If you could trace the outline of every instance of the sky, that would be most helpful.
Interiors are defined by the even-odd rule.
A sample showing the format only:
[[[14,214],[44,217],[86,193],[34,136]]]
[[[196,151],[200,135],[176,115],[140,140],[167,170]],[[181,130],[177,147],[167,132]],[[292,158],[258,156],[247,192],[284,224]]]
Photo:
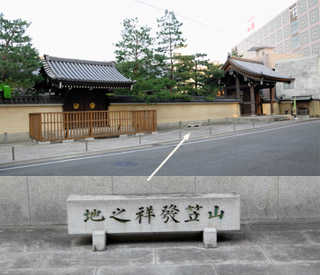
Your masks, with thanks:
[[[255,30],[259,28],[296,1],[290,0],[201,0],[85,0],[0,0],[0,10],[6,19],[16,19],[20,18],[32,23],[28,29],[27,34],[31,36],[33,46],[39,51],[40,55],[46,54],[59,57],[103,61],[115,61],[115,44],[121,39],[122,23],[124,19],[137,17],[141,25],[146,25],[152,28],[152,34],[156,36],[157,26],[156,19],[161,17],[166,9],[174,11],[178,19],[183,25],[181,29],[187,45],[182,54],[206,53],[211,61],[217,61],[222,63],[226,60],[228,52],[238,43],[253,32],[248,32],[249,20],[254,17]]]

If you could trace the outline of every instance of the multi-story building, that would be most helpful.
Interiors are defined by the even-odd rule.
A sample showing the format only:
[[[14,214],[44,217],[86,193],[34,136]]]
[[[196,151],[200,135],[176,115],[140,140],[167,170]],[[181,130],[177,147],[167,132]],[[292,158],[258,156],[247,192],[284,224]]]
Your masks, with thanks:
[[[291,5],[245,39],[235,46],[232,50],[237,52],[245,58],[256,59],[257,55],[257,49],[273,48],[275,53],[284,54],[289,58],[299,55],[306,56],[313,54],[320,54],[320,0],[298,0]],[[258,54],[262,55],[266,52],[262,51]]]
[[[298,0],[291,5],[245,39],[234,47],[232,50],[237,52],[245,58],[260,61],[266,66],[280,73],[283,73],[295,79],[290,85],[286,84],[277,84],[276,89],[273,89],[273,97],[279,101],[279,109],[280,113],[291,113],[293,108],[293,103],[294,99],[298,101],[297,108],[298,114],[306,114],[316,116],[320,116],[319,95],[320,76],[318,72],[320,48],[320,0]],[[262,102],[270,102],[270,93],[268,89],[262,89],[260,92]]]

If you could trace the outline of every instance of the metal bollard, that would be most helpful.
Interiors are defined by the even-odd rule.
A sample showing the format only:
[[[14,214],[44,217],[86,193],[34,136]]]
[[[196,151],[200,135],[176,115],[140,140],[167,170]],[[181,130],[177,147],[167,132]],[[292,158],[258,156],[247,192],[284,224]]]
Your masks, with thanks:
[[[271,119],[269,119],[269,127],[271,124]]]
[[[179,129],[183,128],[182,127],[182,121],[179,121]]]
[[[228,117],[226,117],[226,124],[228,124]]]
[[[15,158],[15,154],[14,147],[12,147],[12,159],[14,162]]]
[[[88,141],[86,139],[86,151],[88,151]]]
[[[142,135],[140,133],[139,138],[139,144],[141,144],[141,141],[142,137],[141,139]]]
[[[210,125],[209,130],[210,136],[212,133],[212,129]]]
[[[234,131],[236,131],[236,122],[234,120]]]
[[[180,128],[179,130],[179,138],[183,137],[182,136],[182,133]]]
[[[254,124],[254,120],[252,120],[253,129],[254,128],[255,128]]]
[[[8,142],[8,134],[6,131],[4,134],[4,143],[7,144]]]

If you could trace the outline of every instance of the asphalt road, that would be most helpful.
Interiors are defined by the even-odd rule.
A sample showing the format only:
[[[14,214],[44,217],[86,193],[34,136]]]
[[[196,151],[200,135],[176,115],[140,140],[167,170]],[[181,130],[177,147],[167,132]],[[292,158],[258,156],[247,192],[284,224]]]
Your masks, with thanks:
[[[161,176],[320,176],[320,122],[316,121],[272,129],[258,129],[253,132],[240,133],[233,135],[228,135],[216,138],[210,138],[185,142],[160,170],[156,175]],[[69,160],[56,160],[44,163],[34,163],[23,168],[17,167],[6,170],[3,166],[0,170],[0,176],[150,176],[179,142],[172,145],[155,145],[150,147],[111,153]]]

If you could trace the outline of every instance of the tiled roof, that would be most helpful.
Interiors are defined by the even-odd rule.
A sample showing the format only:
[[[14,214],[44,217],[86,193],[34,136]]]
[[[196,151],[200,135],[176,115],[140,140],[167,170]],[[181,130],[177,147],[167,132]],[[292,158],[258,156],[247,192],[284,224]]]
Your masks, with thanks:
[[[36,104],[61,104],[63,103],[61,98],[56,96],[20,96],[16,97],[13,97],[8,99],[6,98],[1,98],[0,96],[0,105],[23,104],[21,105]]]
[[[77,85],[82,86],[94,86],[123,87],[130,87],[134,82],[121,74],[114,66],[114,62],[103,62],[62,58],[45,55],[42,61],[44,71],[51,81],[56,83],[61,81],[62,85],[68,86],[67,84]]]
[[[290,81],[295,79],[293,78],[279,74],[266,66],[261,62],[239,58],[233,57],[230,56],[225,64],[224,63],[223,69],[227,68],[228,65],[231,65],[231,69],[238,70],[241,72],[246,73],[250,76],[268,79],[275,81],[280,81],[285,82]]]

